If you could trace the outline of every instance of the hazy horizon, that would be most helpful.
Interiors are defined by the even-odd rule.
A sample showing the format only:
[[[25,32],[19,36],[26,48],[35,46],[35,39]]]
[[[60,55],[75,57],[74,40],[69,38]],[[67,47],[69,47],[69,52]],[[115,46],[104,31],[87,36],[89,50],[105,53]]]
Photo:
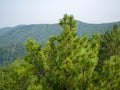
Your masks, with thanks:
[[[60,18],[62,18],[65,13],[74,15],[75,19],[86,23],[94,23],[94,24],[114,22],[120,21],[120,4],[119,6],[120,0],[88,0],[90,1],[84,0],[85,1],[81,0],[60,0],[22,0],[1,0],[0,3],[0,14],[1,12],[0,19],[0,28],[6,27],[10,27],[23,24],[27,25],[32,24],[51,24],[58,23]]]
[[[49,25],[54,24],[58,24],[60,22],[57,22],[53,23],[35,23],[23,24],[18,24],[10,26],[0,27],[0,29],[6,28],[9,27],[14,27],[22,25],[35,25],[39,24],[37,25],[42,24],[51,24]],[[82,23],[91,24],[102,24],[113,23],[120,22],[120,21],[107,22],[102,22],[104,23],[100,22],[102,23],[95,23],[89,22],[91,23],[87,22],[83,22],[85,21],[76,20],[82,22]]]

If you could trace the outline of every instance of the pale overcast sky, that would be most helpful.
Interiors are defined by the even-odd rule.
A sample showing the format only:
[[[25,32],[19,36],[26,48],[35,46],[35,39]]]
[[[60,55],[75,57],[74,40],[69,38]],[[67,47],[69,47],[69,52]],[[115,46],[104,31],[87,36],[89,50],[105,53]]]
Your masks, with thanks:
[[[19,25],[20,24],[36,24],[53,23],[58,23],[60,18],[62,18],[65,13],[72,14],[74,15],[75,19],[77,19],[84,22],[91,23],[104,23],[109,22],[120,21],[120,0],[0,0],[0,28],[2,27]]]

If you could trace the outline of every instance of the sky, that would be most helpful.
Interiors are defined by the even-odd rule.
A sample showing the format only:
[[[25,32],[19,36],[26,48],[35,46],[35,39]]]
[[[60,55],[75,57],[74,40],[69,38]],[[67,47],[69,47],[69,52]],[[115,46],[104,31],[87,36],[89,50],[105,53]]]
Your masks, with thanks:
[[[62,18],[65,13],[74,15],[75,19],[76,19],[83,22],[90,23],[104,23],[111,22],[120,21],[120,0],[0,0],[0,28],[3,27],[14,26],[22,24],[49,24],[58,23],[60,18]]]

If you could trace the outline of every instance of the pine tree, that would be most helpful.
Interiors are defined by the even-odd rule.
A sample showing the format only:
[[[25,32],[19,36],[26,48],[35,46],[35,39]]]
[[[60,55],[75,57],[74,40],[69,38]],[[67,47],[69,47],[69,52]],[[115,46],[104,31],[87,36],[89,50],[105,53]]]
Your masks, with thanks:
[[[105,61],[104,67],[103,65],[103,70],[101,76],[101,87],[105,89],[106,90],[119,90],[120,88],[120,57],[118,56],[113,56],[109,59],[111,60]]]
[[[73,25],[69,24],[69,21],[71,21],[71,14],[70,16],[66,15],[64,15],[64,18],[60,21],[60,25],[61,25],[63,29],[63,33],[60,35],[56,37],[51,37],[48,43],[44,54],[46,58],[46,61],[49,62],[48,65],[49,68],[48,73],[49,71],[48,78],[47,82],[48,80],[50,83],[50,87],[51,85],[53,89],[63,90],[70,89],[77,89],[84,90],[88,89],[91,85],[95,67],[97,63],[97,59],[98,47],[97,41],[94,39],[93,38],[90,42],[87,36],[85,36],[82,38],[78,37],[76,33],[76,25]],[[65,23],[61,23],[63,20],[64,22]],[[70,28],[71,26],[75,26],[71,28]],[[73,21],[75,20],[72,17]]]
[[[102,38],[100,42],[100,48],[98,58],[99,56],[99,70],[101,73],[102,65],[103,65],[105,60],[109,60],[111,56],[117,55],[120,56],[120,51],[119,53],[120,49],[120,30],[116,24],[113,26],[113,30],[109,32],[106,32],[103,36],[102,34]]]
[[[120,38],[119,39],[120,30],[114,26],[114,30],[110,32],[108,32],[104,35],[102,37],[99,33],[94,34],[90,39],[86,34],[82,37],[78,37],[76,30],[77,28],[76,21],[73,16],[74,15],[67,15],[66,13],[62,19],[60,19],[60,25],[63,29],[63,31],[60,35],[56,36],[51,36],[47,43],[46,42],[46,46],[43,47],[32,39],[29,39],[26,44],[27,53],[25,57],[21,60],[16,60],[10,65],[4,67],[0,67],[0,90],[54,90],[119,90],[120,88],[120,56],[119,50]],[[107,61],[99,67],[99,65],[98,58],[101,63],[102,59]],[[95,70],[101,68],[101,72],[99,73]]]

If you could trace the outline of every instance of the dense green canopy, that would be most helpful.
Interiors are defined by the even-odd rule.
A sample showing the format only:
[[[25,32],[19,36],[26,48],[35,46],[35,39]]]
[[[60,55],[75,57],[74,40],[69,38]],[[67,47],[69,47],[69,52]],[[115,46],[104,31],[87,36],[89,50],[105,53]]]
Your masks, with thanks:
[[[76,22],[76,21],[72,15],[67,15],[67,14],[61,19],[60,20],[60,26],[62,26],[63,30],[63,32],[59,35],[55,36],[51,36],[47,43],[45,47],[43,47],[36,42],[31,38],[27,41],[26,45],[25,45],[28,52],[22,60],[15,60],[12,64],[0,68],[0,90],[53,90],[119,90],[120,88],[120,54],[118,50],[120,49],[120,30],[114,26],[114,30],[103,35],[101,35],[97,33],[95,34],[90,38],[89,39],[87,35],[82,36],[84,37],[79,37],[76,32],[77,27]]]

